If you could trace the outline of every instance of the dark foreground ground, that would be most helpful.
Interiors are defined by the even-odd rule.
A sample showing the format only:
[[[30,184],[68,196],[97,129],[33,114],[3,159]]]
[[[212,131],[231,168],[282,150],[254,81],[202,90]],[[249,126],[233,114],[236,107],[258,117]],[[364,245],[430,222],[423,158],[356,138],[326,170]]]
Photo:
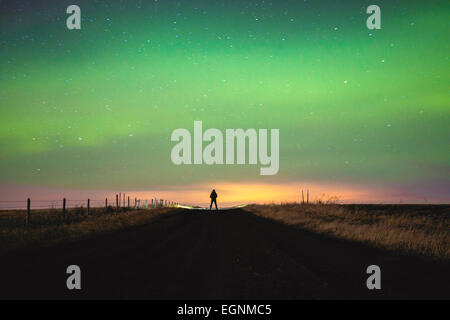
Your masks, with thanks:
[[[0,257],[0,298],[104,298],[185,299],[302,299],[391,298],[450,298],[449,264],[426,261],[416,258],[397,256],[384,251],[347,241],[332,239],[258,217],[237,209],[216,212],[189,210],[168,213],[145,225],[75,243],[56,246],[40,250],[23,250]],[[82,291],[66,290],[66,267],[73,264],[79,265],[82,271]],[[366,287],[366,267],[373,264],[380,265],[382,290],[369,291]]]

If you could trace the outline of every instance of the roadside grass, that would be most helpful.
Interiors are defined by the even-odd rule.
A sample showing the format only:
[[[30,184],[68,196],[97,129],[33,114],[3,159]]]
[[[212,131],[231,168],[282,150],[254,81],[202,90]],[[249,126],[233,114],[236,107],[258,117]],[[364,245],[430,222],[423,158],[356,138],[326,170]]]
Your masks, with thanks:
[[[411,255],[420,256],[438,260],[450,260],[450,206],[446,205],[351,205],[329,204],[322,203],[314,204],[287,203],[279,205],[272,204],[264,205],[250,205],[243,209],[258,216],[279,221],[318,233],[366,243],[373,246]]]
[[[174,209],[175,208],[167,207],[152,209],[127,209],[123,208],[118,211],[111,207],[107,209],[103,208],[92,208],[89,215],[87,215],[86,209],[80,208],[67,209],[65,216],[61,210],[52,209],[44,210],[36,210],[31,212],[29,224],[25,226],[26,211],[0,211],[0,254],[22,248],[51,246],[58,243],[84,239],[99,234],[143,224],[144,224],[158,216]]]

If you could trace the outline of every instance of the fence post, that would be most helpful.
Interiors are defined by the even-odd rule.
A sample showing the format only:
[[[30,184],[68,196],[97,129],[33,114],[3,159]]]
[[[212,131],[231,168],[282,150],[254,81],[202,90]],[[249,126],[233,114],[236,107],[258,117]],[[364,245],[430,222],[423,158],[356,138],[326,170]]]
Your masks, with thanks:
[[[302,188],[302,204],[304,204],[304,192]]]
[[[127,201],[128,199],[128,208],[130,208],[130,198],[129,195]]]
[[[116,195],[116,210],[118,210],[119,206],[119,201],[117,193]]]
[[[105,199],[105,209],[109,208],[108,207],[108,201],[106,197]]]
[[[88,199],[87,202],[87,215],[89,215],[90,211],[90,199]]]
[[[309,189],[307,189],[307,204],[309,204]]]
[[[28,225],[30,218],[31,205],[31,201],[29,197],[27,200],[27,210],[26,225]]]
[[[66,211],[66,198],[63,198],[63,214],[65,217]]]

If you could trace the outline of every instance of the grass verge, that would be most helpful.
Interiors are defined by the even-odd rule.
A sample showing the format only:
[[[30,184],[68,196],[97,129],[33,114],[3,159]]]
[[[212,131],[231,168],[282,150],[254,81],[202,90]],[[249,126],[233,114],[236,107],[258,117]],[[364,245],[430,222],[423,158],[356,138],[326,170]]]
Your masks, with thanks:
[[[32,211],[28,225],[25,225],[26,212],[22,211],[4,211],[0,212],[0,254],[22,248],[51,246],[58,243],[84,239],[99,234],[144,224],[158,216],[177,209],[166,207],[164,208],[131,210],[123,209],[117,212],[113,208],[103,209],[91,209],[90,214],[87,215],[85,209],[77,208],[68,210],[65,215],[59,210],[42,210]]]
[[[363,242],[373,246],[407,254],[421,256],[439,260],[450,260],[450,206],[446,205],[350,205],[328,204],[309,204],[288,203],[279,205],[250,205],[243,209],[247,211],[260,216],[303,228],[321,234],[325,234],[345,239]]]

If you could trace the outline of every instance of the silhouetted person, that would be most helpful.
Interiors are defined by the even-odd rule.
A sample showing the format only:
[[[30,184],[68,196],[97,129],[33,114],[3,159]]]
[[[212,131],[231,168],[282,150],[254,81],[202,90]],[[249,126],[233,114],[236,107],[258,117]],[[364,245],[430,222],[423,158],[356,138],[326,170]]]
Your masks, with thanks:
[[[217,209],[218,211],[217,203],[216,199],[218,196],[214,189],[213,189],[210,195],[211,200],[210,209],[211,211],[213,203],[215,204],[216,211]]]

